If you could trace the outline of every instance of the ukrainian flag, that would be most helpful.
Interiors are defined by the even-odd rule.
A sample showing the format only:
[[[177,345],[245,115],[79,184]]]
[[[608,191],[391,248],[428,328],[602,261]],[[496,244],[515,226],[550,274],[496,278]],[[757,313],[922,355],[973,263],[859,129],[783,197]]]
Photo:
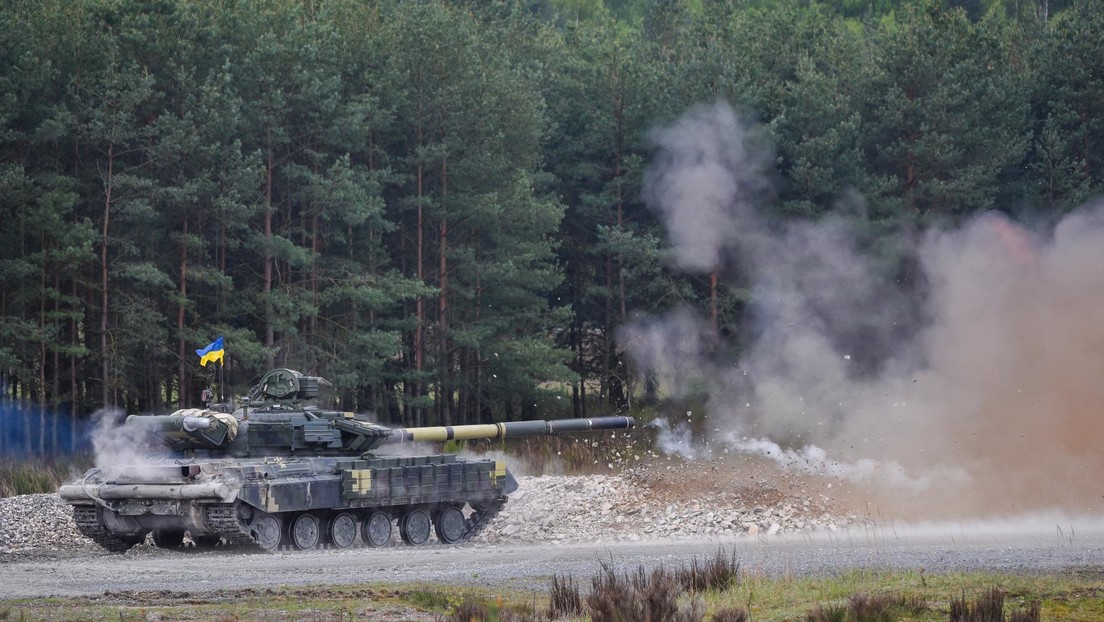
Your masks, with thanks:
[[[224,356],[223,337],[221,336],[204,348],[194,352],[201,357],[201,365],[205,367],[207,363],[217,361],[222,362]]]

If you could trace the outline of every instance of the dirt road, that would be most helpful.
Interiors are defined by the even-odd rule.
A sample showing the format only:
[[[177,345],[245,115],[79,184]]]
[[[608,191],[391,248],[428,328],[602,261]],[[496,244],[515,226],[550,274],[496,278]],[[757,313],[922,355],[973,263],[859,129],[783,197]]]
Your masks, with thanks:
[[[259,553],[162,551],[146,544],[120,556],[92,551],[66,551],[52,558],[47,554],[28,559],[12,556],[0,559],[0,598],[95,595],[110,591],[166,591],[197,592],[258,587],[425,581],[460,586],[466,585],[546,588],[552,574],[572,574],[585,586],[598,567],[598,559],[612,559],[615,565],[628,570],[638,565],[677,564],[696,556],[710,556],[722,546],[735,553],[743,571],[774,576],[816,576],[856,569],[924,568],[926,572],[966,571],[979,569],[1018,572],[1073,570],[1104,574],[1104,523],[1086,521],[1060,525],[1040,519],[1015,523],[967,523],[862,529],[814,536],[739,538],[674,542],[623,542],[606,544],[395,547],[338,551]]]

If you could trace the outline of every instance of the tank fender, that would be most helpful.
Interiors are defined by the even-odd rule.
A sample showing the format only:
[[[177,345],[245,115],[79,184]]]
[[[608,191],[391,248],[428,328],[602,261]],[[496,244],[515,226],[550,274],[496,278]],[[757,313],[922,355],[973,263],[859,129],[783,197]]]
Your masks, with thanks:
[[[505,468],[505,479],[503,483],[503,494],[507,495],[511,494],[519,489],[519,485],[517,481],[509,470]]]
[[[266,480],[244,483],[236,498],[247,504],[268,513],[274,513],[339,507],[342,503],[340,494],[341,490],[339,477],[320,478],[306,477],[297,477],[279,481]]]

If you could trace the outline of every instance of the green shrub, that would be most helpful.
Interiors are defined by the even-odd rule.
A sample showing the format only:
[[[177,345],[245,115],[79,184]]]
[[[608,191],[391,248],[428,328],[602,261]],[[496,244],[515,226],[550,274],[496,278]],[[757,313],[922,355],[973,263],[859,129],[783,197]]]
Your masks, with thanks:
[[[43,458],[29,458],[21,460],[9,459],[0,462],[0,497],[7,497],[19,495],[49,493],[55,492],[59,486],[75,474],[85,470],[81,464],[84,460],[80,458],[63,460]]]

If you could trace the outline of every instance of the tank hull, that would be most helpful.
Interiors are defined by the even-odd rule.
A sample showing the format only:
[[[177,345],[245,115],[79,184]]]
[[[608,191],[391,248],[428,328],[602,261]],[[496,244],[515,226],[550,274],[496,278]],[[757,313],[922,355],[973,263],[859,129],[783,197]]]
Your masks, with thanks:
[[[428,524],[435,528],[437,540],[453,544],[472,538],[498,511],[518,485],[501,461],[462,459],[450,454],[411,457],[368,457],[359,459],[324,457],[235,459],[231,460],[177,460],[112,469],[127,476],[115,478],[100,469],[90,470],[80,481],[60,487],[59,495],[73,507],[79,530],[110,550],[124,550],[153,533],[155,543],[166,542],[177,545],[186,531],[195,543],[254,544],[263,549],[290,547],[302,549],[330,545],[342,547],[366,544],[377,546],[387,543],[361,534],[370,519],[378,537],[384,517],[404,543],[421,544],[431,539],[423,536]],[[449,507],[460,511],[464,518],[459,521]],[[403,526],[413,513],[416,525]]]

